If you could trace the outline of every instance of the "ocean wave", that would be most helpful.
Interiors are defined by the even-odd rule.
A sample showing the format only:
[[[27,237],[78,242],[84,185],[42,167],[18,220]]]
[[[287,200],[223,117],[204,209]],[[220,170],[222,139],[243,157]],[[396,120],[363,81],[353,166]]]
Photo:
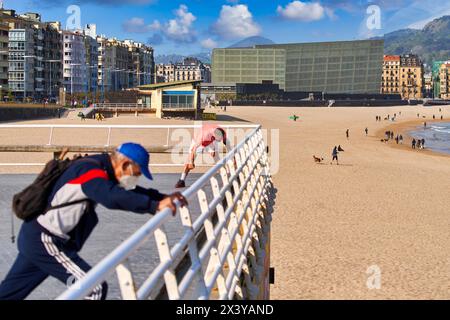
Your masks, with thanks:
[[[435,129],[434,131],[443,133],[450,134],[450,129],[444,130],[439,129]]]

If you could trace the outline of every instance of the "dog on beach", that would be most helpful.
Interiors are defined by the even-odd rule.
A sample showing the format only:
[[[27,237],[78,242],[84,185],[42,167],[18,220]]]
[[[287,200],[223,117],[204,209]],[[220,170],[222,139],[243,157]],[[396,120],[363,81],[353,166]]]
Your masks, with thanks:
[[[313,155],[313,158],[316,163],[320,163],[325,160],[323,159],[325,158],[320,158]]]

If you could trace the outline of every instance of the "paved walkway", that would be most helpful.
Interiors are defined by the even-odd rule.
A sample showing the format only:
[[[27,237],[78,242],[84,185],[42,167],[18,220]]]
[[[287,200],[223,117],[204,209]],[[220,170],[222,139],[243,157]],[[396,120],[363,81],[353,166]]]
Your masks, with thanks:
[[[111,211],[99,206],[98,211],[100,222],[81,252],[81,256],[93,266],[97,263],[148,220],[149,216],[117,211]],[[35,175],[1,175],[0,184],[0,281],[5,277],[17,254],[17,245],[10,242],[11,232],[11,201],[14,194],[20,191],[34,180]],[[149,273],[158,263],[157,253],[152,239],[137,252],[130,260],[131,268],[135,271],[137,284],[140,285]],[[30,299],[54,299],[66,289],[65,285],[50,277],[27,298]],[[173,187],[179,177],[179,174],[154,174],[154,182],[150,185],[143,182],[144,186],[152,187],[168,193],[173,191]],[[171,244],[180,237],[181,231],[179,220],[174,218],[173,223],[167,223],[166,228]],[[116,278],[114,273],[108,278],[109,288],[108,299],[118,299],[120,295]],[[197,203],[191,203],[190,208],[194,218],[198,215],[199,209]],[[193,174],[188,177],[187,183],[189,187],[201,174]],[[20,227],[20,220],[14,219],[16,235]]]

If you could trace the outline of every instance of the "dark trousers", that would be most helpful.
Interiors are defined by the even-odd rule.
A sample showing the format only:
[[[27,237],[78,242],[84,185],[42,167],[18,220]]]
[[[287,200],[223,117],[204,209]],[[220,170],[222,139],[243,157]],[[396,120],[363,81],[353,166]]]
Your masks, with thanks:
[[[23,223],[18,239],[18,243],[19,253],[13,265],[5,278],[0,285],[0,300],[23,300],[49,276],[53,276],[68,286],[68,287],[83,277],[92,267],[80,257],[76,251],[69,249],[64,240],[50,234],[35,221]],[[103,283],[95,288],[85,299],[94,300],[102,300],[106,298],[107,290],[107,284]]]

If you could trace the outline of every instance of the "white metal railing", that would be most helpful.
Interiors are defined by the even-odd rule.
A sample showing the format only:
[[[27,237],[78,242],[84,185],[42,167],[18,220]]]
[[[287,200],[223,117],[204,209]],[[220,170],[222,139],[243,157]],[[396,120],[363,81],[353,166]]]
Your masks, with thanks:
[[[31,124],[29,125],[0,125],[0,129],[40,129],[44,128],[49,129],[49,136],[47,145],[52,145],[53,141],[54,129],[102,129],[107,130],[108,134],[107,136],[107,140],[104,146],[111,146],[111,136],[112,130],[117,129],[167,129],[167,145],[169,145],[169,139],[171,130],[180,129],[198,129],[202,128],[202,124],[196,125],[65,125],[43,124]],[[257,127],[257,125],[232,125],[218,124],[221,128],[228,129],[249,129]]]
[[[17,125],[8,125],[0,125],[0,130],[5,129],[49,129],[48,143],[45,144],[46,147],[59,147],[53,143],[55,134],[56,134],[57,130],[72,129],[101,129],[106,131],[107,133],[105,144],[99,145],[94,145],[94,147],[110,147],[113,131],[118,129],[139,130],[137,129],[150,130],[162,129],[166,130],[165,143],[161,147],[166,148],[166,153],[170,153],[171,141],[170,136],[174,129],[202,129],[202,124],[190,125],[65,125],[43,124]],[[217,124],[222,128],[224,128],[227,132],[231,129],[253,129],[257,127],[257,125],[235,125]],[[0,167],[27,166],[44,166],[45,163],[30,163],[0,163]],[[184,163],[154,163],[150,166],[167,167],[179,167],[184,166]],[[210,166],[201,164],[198,166]]]
[[[150,109],[150,107],[145,104],[141,103],[140,104],[138,103],[96,103],[95,106],[95,108],[105,108],[109,109],[126,108],[146,108]]]
[[[261,129],[257,127],[227,155],[183,193],[190,203],[198,201],[201,212],[197,219],[193,222],[190,207],[178,208],[179,216],[184,231],[181,239],[170,247],[164,225],[173,219],[169,208],[158,213],[93,268],[85,276],[56,299],[62,300],[80,299],[89,294],[93,288],[102,282],[115,270],[123,299],[141,299],[156,298],[164,285],[169,299],[263,299],[268,297],[268,253],[271,215],[269,210],[271,193],[271,180],[267,153]],[[154,236],[160,262],[140,286],[136,285],[128,260],[139,248]],[[182,274],[178,274],[176,269],[181,259],[187,255],[190,261],[189,268]],[[206,240],[200,245],[197,240],[197,236],[202,233],[206,234]],[[205,190],[212,189],[212,200],[209,201]]]

